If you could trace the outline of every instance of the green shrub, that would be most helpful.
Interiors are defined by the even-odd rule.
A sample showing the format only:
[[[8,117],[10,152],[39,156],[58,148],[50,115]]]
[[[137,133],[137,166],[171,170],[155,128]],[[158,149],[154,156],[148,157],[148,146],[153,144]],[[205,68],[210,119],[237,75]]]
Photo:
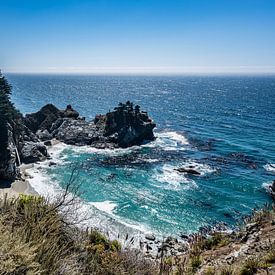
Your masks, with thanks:
[[[242,266],[240,271],[240,275],[252,275],[256,273],[258,268],[260,267],[260,263],[257,259],[253,258],[249,258],[251,259],[247,259],[243,266]]]
[[[227,236],[226,235],[219,232],[216,232],[210,237],[204,240],[201,240],[199,244],[200,248],[203,250],[209,250],[215,247],[220,246],[220,247],[223,246],[227,245],[229,242],[229,240]]]
[[[196,255],[197,256],[191,256],[190,259],[190,265],[193,271],[196,271],[200,266],[202,262],[201,257]]]
[[[265,258],[266,263],[273,264],[275,264],[275,244],[273,244],[270,249]]]
[[[232,267],[228,266],[224,267],[223,267],[220,272],[220,275],[232,275],[233,273]]]
[[[209,266],[210,267],[207,267],[206,271],[202,274],[206,275],[214,275],[215,273],[215,272],[214,268]]]

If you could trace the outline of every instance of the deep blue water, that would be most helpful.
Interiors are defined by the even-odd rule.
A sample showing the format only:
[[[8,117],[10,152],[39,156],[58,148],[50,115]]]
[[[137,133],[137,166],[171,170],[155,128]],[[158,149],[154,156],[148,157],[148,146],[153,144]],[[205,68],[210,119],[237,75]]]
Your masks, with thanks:
[[[253,208],[261,206],[271,200],[262,185],[274,180],[274,171],[268,171],[263,166],[275,163],[275,76],[194,76],[176,77],[92,76],[32,75],[7,75],[13,87],[12,99],[18,109],[24,113],[36,111],[47,103],[52,103],[63,109],[69,103],[87,119],[91,119],[98,113],[105,113],[119,102],[130,100],[142,106],[157,123],[157,140],[150,144],[140,147],[112,152],[103,152],[75,149],[68,146],[61,154],[63,164],[45,171],[47,175],[62,185],[68,177],[73,166],[82,164],[79,169],[79,180],[82,184],[83,198],[91,202],[104,202],[113,208],[112,213],[107,214],[118,220],[144,227],[148,230],[162,234],[174,234],[197,231],[200,226],[215,224],[222,221],[233,227],[241,216],[250,213]],[[180,174],[173,169],[191,163],[196,165],[201,172],[202,176],[189,176]]]

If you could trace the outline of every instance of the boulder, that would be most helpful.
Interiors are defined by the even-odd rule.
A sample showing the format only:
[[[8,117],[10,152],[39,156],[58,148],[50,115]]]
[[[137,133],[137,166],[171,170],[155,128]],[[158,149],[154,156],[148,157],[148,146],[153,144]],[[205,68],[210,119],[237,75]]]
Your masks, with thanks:
[[[21,158],[22,162],[26,163],[31,163],[45,160],[48,156],[47,150],[45,145],[42,143],[29,142],[25,142],[23,147],[21,151]]]
[[[27,127],[35,133],[39,130],[44,131],[44,130],[48,130],[49,131],[52,125],[57,119],[62,117],[63,115],[62,111],[61,111],[56,107],[52,104],[47,104],[38,111],[38,112],[30,114],[27,114],[24,119],[24,122]]]
[[[46,140],[45,142],[44,140],[44,145],[48,146],[52,146],[52,141],[50,140]]]
[[[63,112],[63,116],[67,118],[71,118],[76,119],[79,117],[79,113],[75,110],[73,109],[71,105],[67,105],[66,109]]]
[[[152,241],[155,241],[156,237],[152,234],[146,234],[145,237],[145,239]]]
[[[37,137],[42,141],[51,140],[52,138],[52,136],[46,128],[45,130],[41,131],[43,130],[38,130],[36,133]]]

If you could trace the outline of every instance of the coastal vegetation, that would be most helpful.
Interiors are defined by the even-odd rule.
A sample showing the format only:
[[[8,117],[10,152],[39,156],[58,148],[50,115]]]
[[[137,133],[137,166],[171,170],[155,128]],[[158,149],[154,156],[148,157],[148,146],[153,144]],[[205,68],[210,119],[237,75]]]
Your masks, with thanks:
[[[275,207],[269,207],[256,212],[245,220],[244,224],[237,230],[232,233],[223,233],[215,232],[208,237],[196,234],[187,251],[177,256],[166,256],[165,251],[160,258],[151,257],[129,247],[124,247],[116,240],[110,240],[94,228],[81,229],[71,222],[67,215],[69,211],[64,211],[64,207],[73,207],[74,201],[65,197],[61,197],[54,202],[50,202],[46,199],[39,196],[21,194],[18,198],[8,199],[4,197],[0,199],[0,274],[144,274],[216,274],[220,275],[225,274],[245,275],[250,274],[263,274],[269,271],[271,275],[275,266]]]
[[[145,259],[135,252],[122,250],[119,242],[115,240],[111,241],[94,229],[89,229],[82,231],[71,224],[64,214],[59,211],[65,205],[59,201],[50,203],[42,197],[29,195],[21,195],[17,198],[13,199],[1,198],[0,203],[0,274],[111,274],[155,274],[155,264]]]

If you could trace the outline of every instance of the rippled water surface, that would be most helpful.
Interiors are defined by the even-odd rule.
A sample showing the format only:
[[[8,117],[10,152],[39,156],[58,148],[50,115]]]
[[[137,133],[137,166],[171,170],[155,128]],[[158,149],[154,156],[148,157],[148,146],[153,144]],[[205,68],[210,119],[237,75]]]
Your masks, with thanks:
[[[83,198],[92,208],[98,226],[113,226],[120,229],[130,227],[144,231],[150,231],[160,234],[175,234],[192,232],[205,225],[210,225],[221,221],[233,226],[242,215],[250,213],[253,208],[261,206],[270,200],[263,186],[274,179],[274,170],[270,164],[275,164],[275,78],[259,76],[239,77],[162,77],[86,76],[9,75],[8,78],[13,86],[13,102],[24,113],[36,111],[45,104],[50,102],[63,109],[69,103],[88,119],[92,119],[97,113],[104,113],[116,106],[118,102],[129,100],[142,106],[157,123],[156,141],[142,146],[124,150],[104,151],[66,146],[58,149],[58,153],[52,153],[63,161],[55,168],[44,168],[43,173],[61,186],[66,182],[73,167],[77,165],[79,170],[79,180],[82,184],[81,189]],[[174,169],[188,165],[194,165],[201,175],[195,176],[180,174]],[[50,185],[42,181],[34,184],[38,191],[45,190],[45,184]]]

